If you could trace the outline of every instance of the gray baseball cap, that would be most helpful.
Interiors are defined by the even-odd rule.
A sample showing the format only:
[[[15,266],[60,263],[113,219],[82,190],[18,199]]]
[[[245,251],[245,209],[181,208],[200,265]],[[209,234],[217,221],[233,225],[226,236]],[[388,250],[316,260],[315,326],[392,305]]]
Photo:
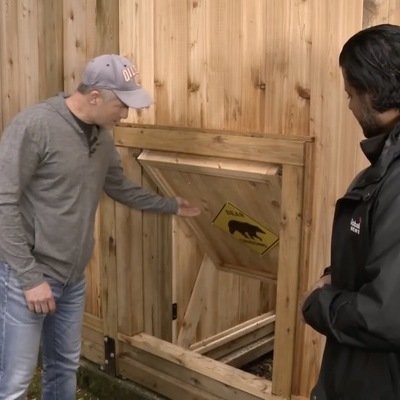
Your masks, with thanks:
[[[99,89],[106,89],[110,90],[125,104],[131,108],[142,108],[149,107],[153,102],[149,93],[139,85],[136,79],[138,74],[136,67],[126,58],[122,56],[114,54],[105,54],[94,58],[87,64],[82,77],[82,83]]]

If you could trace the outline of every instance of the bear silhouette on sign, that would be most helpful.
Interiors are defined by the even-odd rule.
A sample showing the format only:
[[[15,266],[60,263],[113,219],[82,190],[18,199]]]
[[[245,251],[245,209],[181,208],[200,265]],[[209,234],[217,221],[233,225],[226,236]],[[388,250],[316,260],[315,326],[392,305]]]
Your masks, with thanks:
[[[258,236],[258,233],[266,233],[257,226],[244,222],[236,220],[230,220],[228,223],[229,232],[232,234],[237,231],[238,232],[243,236],[246,238],[253,239],[258,238],[256,239],[262,240],[262,238]]]

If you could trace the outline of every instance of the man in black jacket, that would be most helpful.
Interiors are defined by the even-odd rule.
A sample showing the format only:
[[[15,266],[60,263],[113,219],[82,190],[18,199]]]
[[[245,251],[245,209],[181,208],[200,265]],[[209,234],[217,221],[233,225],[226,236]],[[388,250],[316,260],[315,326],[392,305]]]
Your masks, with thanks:
[[[386,24],[362,30],[349,39],[343,48],[339,59],[349,100],[349,107],[362,128],[366,139],[361,142],[362,149],[371,164],[355,178],[345,195],[337,201],[333,225],[331,251],[331,264],[322,277],[309,292],[303,305],[303,314],[306,322],[327,338],[319,379],[311,394],[311,400],[400,400],[400,139],[400,27]]]

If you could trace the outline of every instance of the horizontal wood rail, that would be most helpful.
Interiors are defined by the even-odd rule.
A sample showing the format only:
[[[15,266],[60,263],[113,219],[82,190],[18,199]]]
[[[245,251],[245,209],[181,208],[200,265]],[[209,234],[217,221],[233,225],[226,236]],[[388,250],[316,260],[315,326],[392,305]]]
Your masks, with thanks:
[[[223,157],[245,160],[300,166],[304,165],[304,150],[305,144],[314,141],[309,137],[284,137],[276,135],[242,134],[231,132],[170,127],[163,127],[151,125],[139,125],[125,124],[114,127],[114,137],[116,145],[129,147],[144,148],[150,150],[168,151],[199,155]]]

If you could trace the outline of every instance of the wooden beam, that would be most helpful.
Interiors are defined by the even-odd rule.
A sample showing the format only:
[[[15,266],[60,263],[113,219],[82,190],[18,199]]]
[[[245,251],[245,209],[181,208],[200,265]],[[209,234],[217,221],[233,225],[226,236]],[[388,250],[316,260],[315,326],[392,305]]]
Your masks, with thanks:
[[[261,338],[249,344],[244,347],[241,347],[223,357],[218,359],[220,361],[224,363],[234,367],[239,368],[255,360],[264,355],[273,351],[274,345],[274,334],[269,335]]]
[[[114,128],[114,138],[117,145],[155,150],[202,155],[214,157],[223,157],[236,159],[303,166],[304,162],[304,143],[312,141],[312,138],[283,137],[276,135],[249,135],[218,131],[150,126],[122,125]]]
[[[247,345],[263,336],[266,336],[272,333],[274,329],[275,315],[271,312],[256,317],[242,323],[217,334],[207,338],[190,346],[188,349],[215,359],[219,359],[234,350]]]
[[[224,400],[223,398],[209,393],[190,384],[161,371],[137,361],[125,354],[119,357],[119,370],[121,375],[147,388],[168,398],[173,399],[198,400]]]
[[[247,160],[234,160],[225,158],[217,157],[196,156],[178,153],[169,153],[165,152],[144,150],[138,157],[139,161],[154,168],[158,168],[176,170],[189,173],[193,172],[197,174],[223,177],[228,178],[244,180],[249,180],[257,182],[265,182],[268,177],[279,175],[280,167],[274,164],[269,164],[262,162],[251,162]]]
[[[203,391],[227,400],[243,400],[270,399],[271,389],[271,382],[267,380],[242,371],[206,357],[200,355],[143,333],[130,337],[119,334],[119,339],[130,346],[124,346],[122,356],[130,357],[141,364],[185,382],[189,382],[194,386]]]
[[[301,243],[301,231],[302,225],[304,169],[287,165],[283,167],[282,186],[282,197],[280,241],[286,245],[279,248],[279,261],[277,283],[277,292],[276,315],[274,361],[273,384],[273,393],[290,399],[291,391],[294,351],[294,346],[296,319],[298,308],[297,298],[298,294],[299,266]]]
[[[83,357],[95,363],[100,365],[104,363],[104,343],[103,324],[103,320],[88,313],[85,313],[83,325],[82,330],[82,344],[81,353]]]

